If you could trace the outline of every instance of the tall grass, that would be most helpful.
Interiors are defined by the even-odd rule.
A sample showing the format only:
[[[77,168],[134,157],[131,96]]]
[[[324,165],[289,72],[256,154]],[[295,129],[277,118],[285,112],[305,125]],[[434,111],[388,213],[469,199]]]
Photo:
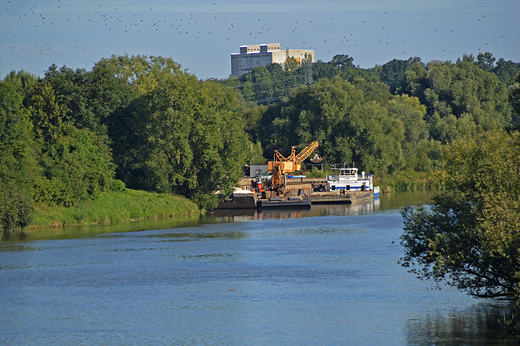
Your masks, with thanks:
[[[160,194],[128,189],[120,192],[115,192],[101,193],[95,200],[83,202],[69,208],[58,206],[53,206],[41,205],[37,206],[33,214],[33,224],[28,228],[81,225],[109,224],[113,222],[121,222],[148,219],[156,219],[181,216],[196,215],[200,213],[196,204],[182,197],[165,194]]]

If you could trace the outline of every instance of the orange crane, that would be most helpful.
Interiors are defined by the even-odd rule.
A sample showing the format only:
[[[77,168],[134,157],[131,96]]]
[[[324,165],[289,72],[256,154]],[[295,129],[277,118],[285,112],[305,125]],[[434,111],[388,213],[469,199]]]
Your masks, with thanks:
[[[268,161],[268,170],[273,173],[272,177],[271,188],[274,190],[279,190],[284,188],[284,182],[283,175],[287,173],[298,171],[301,169],[301,164],[307,157],[311,155],[314,150],[318,147],[318,141],[314,141],[300,152],[297,156],[295,153],[295,146],[292,146],[291,155],[286,158],[276,150],[274,152],[274,161]]]

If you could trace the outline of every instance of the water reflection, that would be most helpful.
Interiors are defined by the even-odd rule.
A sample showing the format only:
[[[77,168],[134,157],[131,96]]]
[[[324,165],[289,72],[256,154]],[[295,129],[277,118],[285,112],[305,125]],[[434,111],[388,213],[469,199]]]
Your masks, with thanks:
[[[222,222],[240,222],[256,220],[276,220],[300,218],[311,217],[368,215],[374,212],[394,211],[407,205],[425,204],[429,203],[432,195],[432,191],[408,191],[389,194],[384,194],[379,198],[358,202],[354,204],[314,204],[311,208],[293,209],[267,209],[263,210],[251,209],[219,210],[208,212],[202,221],[207,223]]]
[[[100,235],[113,233],[160,229],[182,227],[195,227],[201,225],[201,220],[199,216],[193,216],[189,217],[180,217],[172,219],[143,220],[132,222],[124,222],[105,225],[85,226],[72,226],[45,228],[20,232],[4,233],[0,233],[0,242],[18,241],[29,241],[49,239],[68,239],[87,238],[96,235]]]
[[[504,317],[509,315],[513,309],[514,303],[506,301],[492,301],[473,305],[460,311],[454,310],[447,314],[443,311],[428,312],[418,319],[409,320],[407,324],[408,345],[510,345],[512,344],[502,336]]]
[[[375,210],[379,210],[379,200],[369,200],[351,204],[316,204],[309,208],[267,209],[249,209],[221,210],[211,211],[206,214],[205,221],[222,222],[240,222],[256,220],[279,220],[312,217],[335,216],[360,215],[366,215]]]

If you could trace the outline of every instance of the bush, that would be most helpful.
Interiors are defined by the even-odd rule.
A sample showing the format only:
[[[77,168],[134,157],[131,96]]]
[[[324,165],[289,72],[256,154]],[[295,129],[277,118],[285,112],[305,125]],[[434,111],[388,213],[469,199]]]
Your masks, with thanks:
[[[11,232],[17,230],[21,230],[29,225],[32,220],[31,216],[33,209],[32,200],[26,193],[17,191],[12,184],[5,185],[0,188],[0,229],[4,232]]]

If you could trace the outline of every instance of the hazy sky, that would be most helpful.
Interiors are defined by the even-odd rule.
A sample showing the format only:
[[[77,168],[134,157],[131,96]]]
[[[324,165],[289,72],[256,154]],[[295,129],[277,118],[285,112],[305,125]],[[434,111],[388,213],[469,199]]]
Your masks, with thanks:
[[[492,53],[494,57],[520,62],[520,0],[396,0],[355,1],[301,0],[260,1],[240,0],[133,1],[113,0],[0,0],[0,71],[2,79],[11,70],[24,70],[42,76],[51,64],[90,70],[101,58],[125,54],[170,57],[199,78],[227,78],[230,74],[230,53],[239,52],[239,45],[270,43],[281,43],[282,49],[313,49],[317,60],[330,61],[334,55],[345,54],[354,58],[354,64],[366,68],[384,64],[394,59],[404,60],[417,56],[424,62],[435,60],[449,60],[454,62],[465,54]]]

